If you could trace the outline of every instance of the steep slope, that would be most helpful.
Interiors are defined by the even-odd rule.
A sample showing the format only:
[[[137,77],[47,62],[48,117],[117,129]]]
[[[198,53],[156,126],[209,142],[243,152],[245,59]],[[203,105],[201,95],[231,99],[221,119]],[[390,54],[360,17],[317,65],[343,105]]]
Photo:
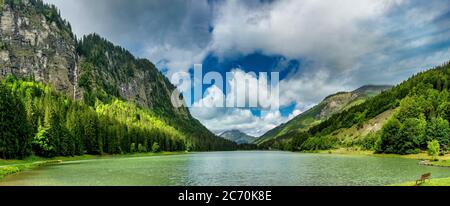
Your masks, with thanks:
[[[55,7],[46,6],[40,1],[22,1],[4,0],[0,10],[0,77],[4,77],[12,74],[18,77],[25,77],[48,84],[52,84],[55,88],[69,95],[73,95],[76,82],[75,78],[77,67],[76,41],[71,31],[70,24],[60,18]]]
[[[246,134],[238,130],[230,130],[224,132],[219,135],[220,136],[224,138],[232,141],[237,143],[238,144],[248,144],[253,142],[256,138],[252,136]]]
[[[124,101],[128,105],[135,105],[143,111],[160,120],[168,126],[175,129],[186,137],[185,143],[191,150],[227,150],[236,148],[236,144],[230,141],[216,136],[207,129],[197,120],[191,116],[186,107],[177,108],[173,107],[170,100],[171,93],[175,88],[168,80],[149,60],[136,58],[124,49],[95,34],[85,36],[79,42],[71,30],[70,24],[60,17],[57,8],[45,4],[40,0],[5,0],[1,6],[0,13],[0,79],[11,75],[18,78],[26,78],[26,80],[40,82],[50,86],[70,98],[81,101],[85,104],[93,108],[100,104],[112,104],[117,100]]]
[[[90,105],[95,105],[95,101],[98,99],[104,102],[110,101],[111,97],[121,98],[134,103],[144,108],[148,108],[170,125],[187,134],[188,138],[192,141],[192,148],[202,150],[227,150],[227,147],[235,147],[230,142],[216,136],[207,129],[197,120],[192,117],[186,107],[182,107],[176,108],[172,106],[170,98],[172,91],[176,89],[168,80],[165,76],[158,71],[154,64],[146,59],[140,59],[136,58],[124,49],[95,34],[91,34],[82,38],[78,45],[77,49],[80,56],[80,78],[79,82],[80,90],[84,91],[83,100]]]
[[[385,91],[374,97],[369,99],[362,103],[337,113],[306,131],[297,133],[282,140],[278,140],[264,146],[268,147],[293,150],[324,150],[345,147],[356,147],[383,153],[411,154],[426,150],[429,141],[437,141],[440,146],[441,152],[447,152],[450,144],[450,80],[450,62],[429,70],[419,73],[389,90]]]
[[[350,92],[340,92],[327,97],[317,105],[294,118],[288,122],[277,127],[269,131],[253,143],[260,144],[279,138],[288,137],[293,135],[298,132],[305,131],[314,126],[327,119],[333,115],[361,103],[385,90],[391,88],[391,86],[383,85],[367,85]]]

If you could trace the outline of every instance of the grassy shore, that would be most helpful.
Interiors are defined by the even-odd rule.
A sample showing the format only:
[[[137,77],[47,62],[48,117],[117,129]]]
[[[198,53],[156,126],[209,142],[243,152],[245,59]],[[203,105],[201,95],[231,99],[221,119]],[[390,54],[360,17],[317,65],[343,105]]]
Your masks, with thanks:
[[[0,159],[0,181],[7,175],[14,174],[26,170],[48,165],[59,164],[65,162],[84,160],[101,159],[123,158],[136,157],[156,156],[169,155],[176,155],[185,154],[188,152],[161,152],[157,153],[136,153],[132,154],[104,155],[87,155],[68,157],[60,157],[46,158],[35,156],[31,156],[25,159],[21,160],[6,160]]]
[[[438,157],[438,161],[433,161],[433,158],[429,156],[426,152],[423,152],[416,154],[401,155],[395,154],[375,154],[374,151],[368,151],[349,148],[340,148],[340,149],[317,151],[317,153],[328,154],[354,155],[362,155],[367,156],[400,158],[404,158],[420,160],[427,160],[427,166],[435,166],[450,167],[450,154]],[[424,183],[419,186],[450,186],[450,177],[446,178],[439,178],[428,180]],[[390,186],[416,186],[416,181],[410,181],[412,182],[407,182],[389,185]]]
[[[438,157],[438,161],[432,161],[432,157],[430,156],[425,152],[421,152],[417,154],[400,155],[398,154],[377,154],[372,151],[362,150],[350,148],[341,148],[337,149],[329,150],[324,150],[316,151],[317,153],[326,154],[332,154],[353,155],[362,155],[366,156],[385,157],[406,158],[410,159],[423,160],[429,160],[431,165],[440,166],[450,166],[450,154]]]
[[[446,178],[439,178],[427,180],[422,184],[419,186],[450,186],[450,177]],[[410,181],[412,182],[408,182],[396,184],[389,185],[392,186],[416,186],[416,182],[414,181]]]

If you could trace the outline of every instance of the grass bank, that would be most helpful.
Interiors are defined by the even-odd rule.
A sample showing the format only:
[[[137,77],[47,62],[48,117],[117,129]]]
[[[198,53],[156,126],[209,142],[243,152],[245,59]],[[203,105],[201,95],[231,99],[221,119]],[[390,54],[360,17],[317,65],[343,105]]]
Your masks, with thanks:
[[[7,175],[14,174],[25,170],[43,166],[47,165],[63,163],[62,162],[61,160],[45,160],[43,161],[39,161],[22,163],[18,164],[4,165],[0,166],[0,180],[4,178]]]
[[[0,182],[5,176],[21,172],[22,171],[32,169],[39,167],[66,162],[83,160],[102,159],[122,158],[135,157],[157,156],[170,155],[179,155],[188,153],[186,152],[160,152],[158,153],[136,153],[132,154],[100,155],[87,155],[68,157],[59,157],[47,158],[35,156],[30,156],[25,159],[21,160],[6,160],[0,159]]]
[[[317,151],[317,153],[328,154],[355,155],[373,156],[377,157],[398,158],[405,158],[419,160],[426,160],[426,166],[433,166],[450,167],[450,154],[444,155],[438,157],[438,161],[433,161],[433,158],[429,156],[426,152],[423,152],[416,154],[401,155],[397,154],[376,154],[372,151],[361,150],[349,148],[340,148],[340,149]],[[450,186],[450,177],[446,178],[439,178],[427,180],[419,186]],[[400,183],[389,185],[390,186],[416,186],[416,181],[411,181],[409,182]]]
[[[422,184],[419,186],[449,186],[450,184],[450,177],[446,178],[439,178],[427,180]],[[410,182],[406,182],[397,184],[393,184],[389,186],[416,186],[415,180]]]
[[[377,154],[373,152],[375,151],[362,150],[351,148],[341,148],[337,149],[329,150],[324,150],[316,151],[316,153],[327,154],[331,154],[352,155],[362,155],[366,156],[385,157],[406,158],[410,159],[421,160],[426,160],[430,161],[430,165],[437,166],[449,166],[450,168],[450,154],[438,157],[438,161],[432,161],[432,157],[430,156],[425,152],[421,152],[417,154],[400,155],[398,154]]]

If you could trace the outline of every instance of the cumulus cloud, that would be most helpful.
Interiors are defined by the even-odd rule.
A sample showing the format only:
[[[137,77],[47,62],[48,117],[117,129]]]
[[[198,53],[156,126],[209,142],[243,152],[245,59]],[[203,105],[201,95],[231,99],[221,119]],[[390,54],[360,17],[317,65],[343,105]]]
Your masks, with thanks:
[[[218,134],[228,130],[237,129],[248,134],[255,136],[259,136],[278,125],[291,119],[300,114],[301,110],[297,108],[289,116],[283,116],[278,109],[279,97],[273,93],[268,81],[264,75],[259,76],[267,84],[259,84],[259,78],[254,74],[245,72],[239,69],[234,69],[229,73],[230,77],[227,82],[230,86],[230,90],[226,92],[225,88],[220,88],[214,85],[206,89],[205,93],[202,99],[194,103],[192,108],[190,109],[193,116],[197,118],[206,126],[214,132]],[[249,108],[251,106],[250,102],[255,102],[255,106],[261,104],[274,106],[261,111],[261,115],[254,115]],[[234,105],[240,105],[243,107],[225,107],[225,103],[231,103]],[[258,98],[260,93],[265,98]],[[241,84],[247,80],[248,84]]]
[[[297,73],[280,82],[280,105],[288,105],[294,102],[300,107],[305,109],[316,103],[325,97],[331,94],[341,91],[345,91],[349,89],[343,86],[347,80],[345,76],[332,76],[333,74],[329,72],[326,68],[315,67],[314,72]]]
[[[263,111],[260,116],[253,115],[251,111],[247,109],[237,108],[204,108],[191,108],[191,113],[197,118],[208,128],[215,133],[218,134],[228,130],[237,129],[250,135],[255,136],[260,136],[269,130],[274,128],[280,124],[285,122],[300,114],[300,110],[295,110],[292,114],[287,117],[283,117],[278,110],[274,111]]]
[[[192,109],[192,113],[209,128],[216,132],[228,129],[240,129],[251,134],[257,135],[291,118],[315,104],[329,94],[344,90],[352,90],[365,84],[396,84],[417,72],[448,60],[450,53],[450,0],[423,1],[419,0],[339,0],[327,1],[305,0],[289,0],[271,1],[249,0],[244,1],[176,0],[169,1],[163,0],[154,1],[138,0],[131,1],[115,0],[43,0],[60,8],[62,16],[71,22],[74,32],[79,36],[95,32],[132,51],[135,55],[148,58],[169,76],[177,71],[187,71],[195,64],[202,63],[205,57],[212,54],[229,61],[237,57],[257,53],[282,56],[287,61],[280,62],[276,70],[285,72],[283,64],[290,60],[300,60],[300,69],[293,71],[287,71],[288,75],[279,82],[280,94],[279,104],[285,106],[293,103],[297,106],[290,115],[282,114],[278,111],[267,111],[255,116],[248,108],[219,108]],[[200,101],[209,104],[216,102],[221,89],[212,87],[207,89],[207,95]],[[242,71],[235,71],[238,76]],[[224,100],[232,98],[227,95]]]
[[[217,15],[214,22],[214,28],[211,48],[219,55],[230,55],[239,52],[243,54],[250,54],[256,51],[261,51],[266,54],[273,55],[273,54],[282,55],[289,58],[306,58],[334,65],[334,69],[343,69],[351,66],[355,59],[372,51],[377,42],[378,34],[369,28],[365,27],[363,23],[376,19],[400,2],[383,0],[379,1],[363,0],[325,1],[305,0],[301,1],[293,0],[285,0],[272,3],[258,8],[248,7],[239,1],[226,1],[217,10]]]
[[[117,44],[133,51],[135,55],[148,58],[155,63],[162,69],[168,69],[170,74],[177,71],[186,71],[195,63],[201,63],[204,57],[206,51],[205,49],[209,43],[211,38],[210,33],[211,10],[210,6],[206,0],[191,0],[159,1],[137,0],[130,1],[116,0],[44,0],[48,3],[55,4],[61,11],[62,16],[71,22],[74,32],[79,36],[94,33],[98,33]]]

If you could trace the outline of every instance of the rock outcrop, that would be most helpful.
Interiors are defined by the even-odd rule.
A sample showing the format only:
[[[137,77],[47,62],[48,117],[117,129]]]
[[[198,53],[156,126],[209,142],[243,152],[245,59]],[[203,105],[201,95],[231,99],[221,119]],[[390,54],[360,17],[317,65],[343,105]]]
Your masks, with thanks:
[[[0,25],[0,77],[4,77],[11,74],[18,77],[28,77],[37,81],[52,85],[57,89],[69,95],[76,95],[78,57],[76,51],[76,41],[71,32],[69,24],[57,22],[65,22],[60,19],[53,20],[48,17],[55,14],[51,13],[57,11],[50,8],[41,8],[47,10],[49,16],[46,16],[35,8],[29,0],[23,0],[21,5],[16,5],[16,8],[9,4],[4,4],[1,12]]]

